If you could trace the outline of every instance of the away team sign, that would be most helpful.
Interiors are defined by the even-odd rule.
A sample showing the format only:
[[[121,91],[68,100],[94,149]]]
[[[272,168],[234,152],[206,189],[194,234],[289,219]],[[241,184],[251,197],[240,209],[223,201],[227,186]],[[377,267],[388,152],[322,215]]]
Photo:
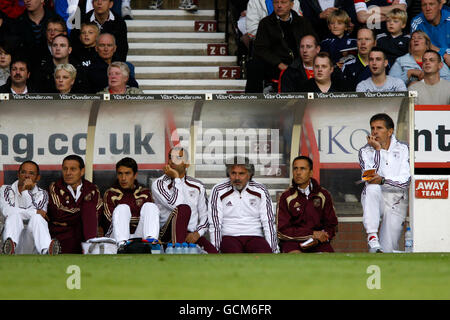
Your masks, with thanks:
[[[448,199],[448,180],[432,180],[426,179],[428,180],[415,180],[415,198],[440,199]]]

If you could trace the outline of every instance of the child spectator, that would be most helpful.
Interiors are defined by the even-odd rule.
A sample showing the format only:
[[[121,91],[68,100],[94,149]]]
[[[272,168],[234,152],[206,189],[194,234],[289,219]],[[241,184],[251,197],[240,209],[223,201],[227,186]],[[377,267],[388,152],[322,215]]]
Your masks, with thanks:
[[[407,18],[407,13],[403,10],[395,8],[386,15],[387,19],[386,24],[388,33],[382,33],[377,36],[377,46],[383,50],[386,54],[391,68],[397,58],[404,55],[408,53],[409,44],[410,40],[410,35],[403,31],[406,26]]]
[[[1,44],[0,47],[0,86],[4,85],[9,77],[10,75],[10,71],[11,55],[10,48],[6,45]]]
[[[97,55],[96,48],[96,42],[100,32],[99,28],[97,24],[93,22],[88,22],[81,25],[79,40],[74,46],[74,50],[73,54],[77,59],[80,63],[81,67],[85,68],[89,67],[94,60]]]
[[[351,47],[357,48],[356,39],[349,38],[349,32],[351,28],[351,20],[347,12],[341,9],[338,9],[332,12],[331,12],[327,20],[328,26],[331,33],[328,38],[324,39],[320,44],[322,51],[328,52],[334,64],[337,64],[343,56],[342,50],[346,50]]]

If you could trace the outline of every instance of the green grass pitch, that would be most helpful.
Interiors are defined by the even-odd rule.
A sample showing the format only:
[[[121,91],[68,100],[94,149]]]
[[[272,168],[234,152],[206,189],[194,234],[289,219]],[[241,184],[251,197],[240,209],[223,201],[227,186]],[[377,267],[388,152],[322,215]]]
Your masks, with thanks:
[[[317,299],[450,299],[450,253],[380,254],[337,254],[309,254],[291,255],[287,254],[193,255],[74,255],[44,256],[32,255],[0,256],[0,299],[116,299],[151,300],[155,299],[182,300],[290,300]],[[67,273],[69,266],[79,266],[79,289],[68,289],[76,283],[76,273]]]

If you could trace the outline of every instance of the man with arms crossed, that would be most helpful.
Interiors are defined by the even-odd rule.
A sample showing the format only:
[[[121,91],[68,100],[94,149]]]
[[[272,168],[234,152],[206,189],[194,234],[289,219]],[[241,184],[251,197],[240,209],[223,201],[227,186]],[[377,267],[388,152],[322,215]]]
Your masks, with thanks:
[[[62,165],[62,178],[50,185],[49,190],[50,197],[48,214],[49,220],[49,227],[51,235],[59,240],[62,249],[62,253],[82,253],[81,243],[93,238],[97,237],[98,227],[98,220],[100,217],[102,206],[102,200],[97,186],[84,178],[85,168],[84,162],[82,158],[76,155],[70,155],[64,158]]]
[[[321,187],[317,181],[313,178],[313,162],[309,157],[303,156],[299,156],[294,159],[292,166],[293,174],[292,186],[281,195],[278,206],[277,221],[277,233],[280,240],[281,252],[286,253],[319,252],[334,252],[330,242],[335,235],[338,222],[336,216],[332,199],[328,191]]]
[[[227,161],[226,170],[227,180],[214,186],[211,193],[209,210],[210,232],[210,238],[213,245],[223,253],[278,253],[278,247],[271,198],[266,187],[252,179],[255,171],[254,166],[247,158],[237,156],[231,161]]]
[[[159,209],[153,202],[151,193],[149,189],[140,185],[137,180],[138,168],[136,161],[131,158],[127,157],[120,160],[116,165],[117,182],[105,192],[103,200],[104,206],[103,227],[106,232],[106,236],[110,236],[116,240],[120,246],[125,244],[128,239],[138,237],[149,240],[151,242],[158,242],[159,228]]]
[[[363,180],[366,180],[361,199],[363,210],[363,222],[367,235],[369,252],[392,252],[398,249],[398,244],[402,231],[407,212],[408,202],[408,188],[410,181],[409,150],[407,145],[397,140],[394,134],[394,124],[392,118],[386,114],[382,113],[373,116],[370,120],[371,133],[367,138],[367,144],[359,150],[359,159]],[[365,173],[365,171],[372,169],[372,173]]]
[[[40,176],[39,166],[34,161],[25,161],[20,166],[18,172],[18,180],[11,185],[3,185],[0,189],[0,213],[6,217],[5,225],[3,235],[4,242],[3,247],[3,253],[8,254],[14,254],[19,243],[21,234],[24,228],[24,222],[29,219],[27,229],[34,239],[34,246],[39,254],[47,254],[54,255],[60,253],[60,245],[57,239],[51,239],[47,221],[48,192],[37,186]]]
[[[152,185],[152,192],[156,203],[160,210],[160,240],[164,243],[168,242],[177,243],[185,242],[190,243],[197,244],[209,253],[217,253],[217,251],[211,243],[203,236],[208,231],[208,213],[207,200],[204,186],[201,182],[187,175],[185,170],[189,167],[188,160],[188,153],[184,148],[178,147],[174,147],[169,152],[169,158],[168,163],[164,168],[164,175],[157,179]]]

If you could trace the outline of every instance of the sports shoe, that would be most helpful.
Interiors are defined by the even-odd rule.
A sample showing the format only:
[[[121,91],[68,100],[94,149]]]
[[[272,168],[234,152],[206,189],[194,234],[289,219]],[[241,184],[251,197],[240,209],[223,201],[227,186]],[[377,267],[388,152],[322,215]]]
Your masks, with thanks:
[[[52,239],[49,246],[47,253],[49,255],[57,255],[61,253],[61,247],[60,242],[56,239]]]
[[[378,237],[375,235],[373,235],[368,238],[368,242],[369,252],[372,253],[383,253]]]
[[[129,6],[123,6],[121,10],[121,13],[124,20],[133,20],[133,17],[131,9]]]
[[[11,255],[15,254],[15,249],[16,245],[12,239],[11,238],[7,238],[4,243],[3,246],[3,252],[4,254]]]
[[[161,5],[162,7],[163,1],[164,0],[151,0],[151,2],[149,6],[149,9],[154,10],[160,9]]]
[[[195,4],[193,0],[181,0],[180,2],[179,9],[185,10],[188,11],[196,11],[198,10],[198,6]]]
[[[158,239],[150,237],[149,237],[145,239],[142,239],[151,244],[161,244],[161,243]]]
[[[123,253],[125,252],[125,248],[128,242],[127,240],[124,240],[117,243],[118,248],[117,253]]]

